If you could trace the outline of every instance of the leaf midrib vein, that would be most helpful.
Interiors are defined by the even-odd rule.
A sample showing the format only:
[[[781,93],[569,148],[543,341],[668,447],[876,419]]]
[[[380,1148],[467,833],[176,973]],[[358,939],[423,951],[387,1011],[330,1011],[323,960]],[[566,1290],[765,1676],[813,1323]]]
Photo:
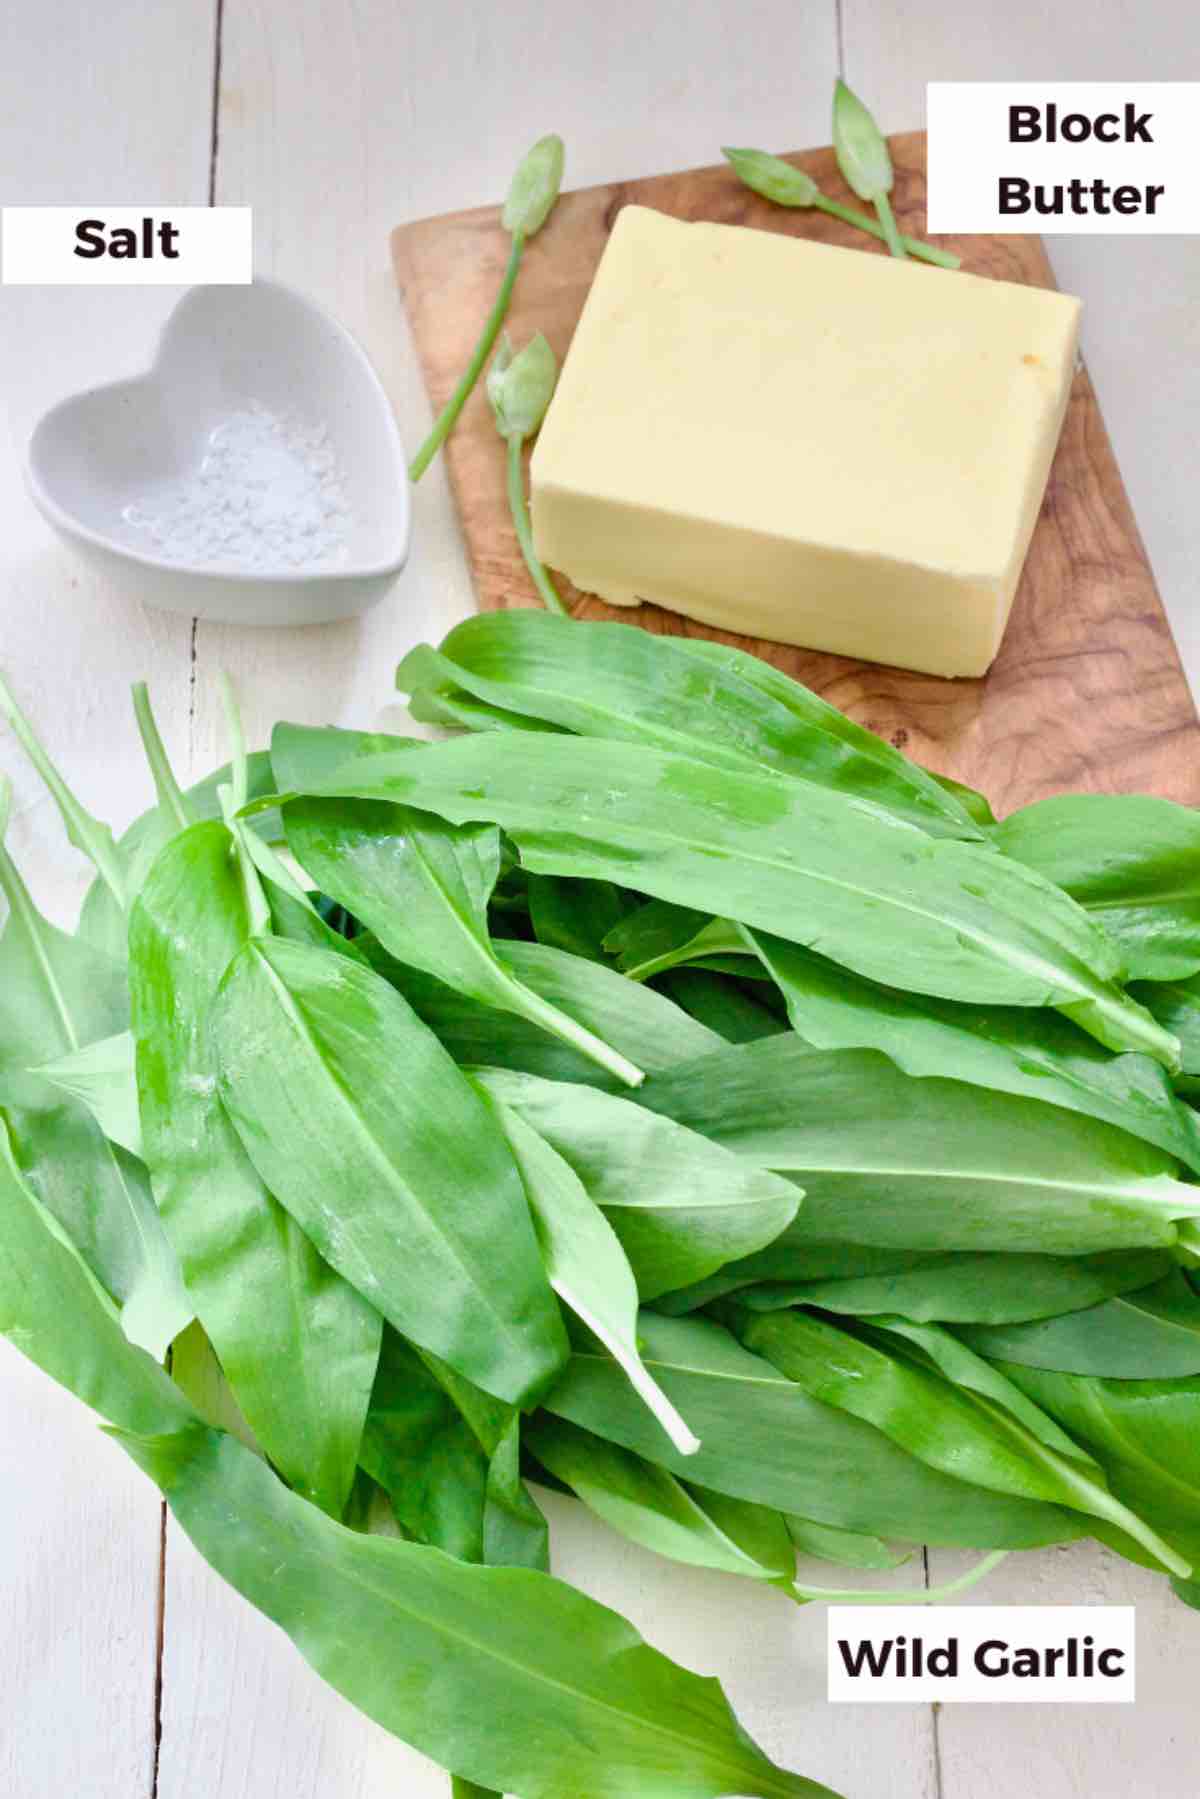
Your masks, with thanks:
[[[491,1299],[463,1258],[457,1246],[440,1227],[414,1188],[399,1184],[396,1170],[351,1103],[342,1084],[324,1060],[308,1025],[301,1015],[291,994],[258,945],[251,943],[250,947],[267,974],[285,1019],[301,1039],[309,1053],[330,1077],[330,1082],[343,1116],[350,1119],[357,1137],[366,1144],[370,1160],[383,1169],[386,1187],[403,1193],[414,1203],[428,1222],[436,1240],[443,1245],[450,1258],[461,1271],[469,1289],[483,1300],[503,1337],[511,1339],[513,1334],[506,1319],[499,1313]]]

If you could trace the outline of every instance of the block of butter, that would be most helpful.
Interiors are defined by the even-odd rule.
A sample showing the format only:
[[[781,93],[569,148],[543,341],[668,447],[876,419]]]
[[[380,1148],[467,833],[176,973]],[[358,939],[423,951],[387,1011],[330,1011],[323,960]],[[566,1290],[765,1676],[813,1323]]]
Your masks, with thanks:
[[[621,605],[646,599],[724,629],[943,675],[981,675],[996,655],[1040,505],[1071,387],[1080,303],[1064,295],[741,227],[681,222],[632,204],[621,211],[604,253],[532,457],[532,520],[538,554],[582,589]]]

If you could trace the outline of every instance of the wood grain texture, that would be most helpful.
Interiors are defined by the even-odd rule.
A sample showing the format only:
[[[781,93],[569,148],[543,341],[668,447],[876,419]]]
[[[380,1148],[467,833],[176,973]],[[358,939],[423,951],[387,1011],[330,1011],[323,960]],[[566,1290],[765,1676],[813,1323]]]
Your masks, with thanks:
[[[635,619],[650,630],[721,637],[756,651],[922,762],[983,789],[1002,812],[1063,789],[1153,792],[1191,804],[1200,799],[1200,734],[1191,697],[1086,370],[1081,367],[1005,643],[986,679],[951,681],[712,631],[660,608],[614,609],[563,584],[578,617]],[[784,211],[752,195],[722,166],[583,190],[563,197],[548,227],[529,245],[508,326],[516,343],[542,329],[563,356],[612,223],[624,203],[642,203],[677,217],[755,226],[883,254],[867,237],[820,213]],[[482,209],[401,227],[393,235],[394,257],[435,409],[448,397],[497,286],[508,246],[495,209]],[[484,609],[537,603],[508,518],[497,439],[483,393],[477,391],[446,449],[447,468],[461,516],[479,602]],[[1039,286],[1055,285],[1043,248],[1035,237],[941,239],[974,273]],[[925,226],[924,133],[909,133],[891,139],[897,178],[893,203],[902,228],[919,235]],[[793,156],[830,195],[850,200],[830,149]]]

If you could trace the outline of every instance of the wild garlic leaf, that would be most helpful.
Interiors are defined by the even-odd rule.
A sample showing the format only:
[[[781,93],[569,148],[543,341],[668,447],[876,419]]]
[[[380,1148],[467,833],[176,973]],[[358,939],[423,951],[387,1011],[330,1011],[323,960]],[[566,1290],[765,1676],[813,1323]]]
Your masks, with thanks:
[[[0,1217],[3,1227],[3,1253],[0,1257],[0,1330],[25,1356],[110,1422],[137,1433],[171,1432],[184,1426],[193,1415],[184,1397],[153,1357],[127,1339],[115,1306],[60,1225],[46,1209],[16,1163],[4,1114],[0,1111]]]
[[[924,1269],[936,1270],[945,1260],[971,1259],[968,1252],[913,1251],[891,1246],[864,1245],[848,1241],[790,1241],[787,1231],[763,1250],[726,1265],[716,1276],[655,1300],[653,1309],[670,1316],[683,1316],[733,1292],[754,1309],[774,1310],[777,1303],[792,1304],[787,1292],[805,1283],[842,1283]],[[1170,1251],[1135,1252],[1139,1257],[1152,1256],[1151,1270],[1170,1262]],[[974,1255],[976,1263],[994,1259],[992,1254]]]
[[[390,805],[308,800],[291,801],[283,810],[290,849],[316,884],[365,924],[392,955],[419,968],[482,1003],[518,1013],[586,1055],[629,1085],[637,1085],[643,1074],[620,1053],[526,987],[503,966],[489,938],[487,908],[500,872],[500,834],[493,825],[454,827],[426,814]]]
[[[528,881],[530,917],[537,940],[542,945],[604,964],[606,960],[602,947],[605,936],[633,904],[614,883],[605,881],[586,881],[554,876],[531,876]]]
[[[801,1555],[861,1569],[890,1570],[910,1559],[910,1552],[892,1549],[880,1538],[841,1530],[787,1513],[785,1521],[794,1546]]]
[[[141,1129],[138,1107],[134,1040],[128,1028],[83,1046],[31,1071],[81,1102],[96,1120],[107,1139],[140,1160],[142,1156]]]
[[[916,1365],[921,1370],[947,1380],[976,1399],[983,1399],[1011,1414],[1045,1446],[1095,1474],[1097,1465],[1084,1446],[1069,1437],[1049,1415],[1041,1410],[996,1367],[973,1351],[957,1334],[943,1327],[885,1316],[852,1328],[865,1342],[882,1347],[887,1354]]]
[[[566,1012],[647,1071],[658,1072],[722,1046],[719,1036],[660,993],[629,981],[608,966],[547,945],[514,940],[501,945],[497,953],[506,966],[540,997]],[[590,1068],[582,1079],[596,1081],[595,1064],[586,1065],[577,1057],[580,1066]]]
[[[121,1309],[123,1325],[130,1339],[159,1359],[193,1313],[142,1166],[125,1149],[114,1147],[77,1093],[66,1091],[44,1068],[64,1057],[72,1059],[128,1025],[129,1002],[123,967],[79,938],[61,932],[41,915],[0,840],[0,890],[8,901],[8,917],[0,936],[0,1105],[7,1107],[19,1158],[39,1197]],[[134,1127],[126,1086],[121,1095],[123,1135]]]
[[[681,967],[667,973],[660,980],[660,988],[692,1017],[714,1031],[727,1043],[753,1041],[763,1037],[785,1033],[789,1028],[787,1022],[734,977],[707,967]]]
[[[190,1296],[245,1418],[271,1460],[297,1489],[334,1515],[340,1515],[350,1491],[379,1352],[381,1321],[373,1307],[332,1270],[256,1173],[219,1101],[218,1056],[210,1021],[220,976],[247,939],[250,920],[231,835],[224,825],[207,820],[174,837],[160,853],[143,886],[130,919],[130,978],[144,1149],[161,1215],[181,1262]]]
[[[262,1463],[230,1438],[196,1427],[172,1436],[119,1439],[133,1459],[160,1485],[180,1526],[217,1572],[284,1630],[319,1674],[376,1722],[464,1778],[527,1799],[559,1799],[567,1791],[592,1799],[712,1799],[735,1792],[751,1799],[836,1799],[828,1790],[772,1765],[737,1723],[717,1682],[693,1676],[651,1648],[618,1615],[550,1576],[524,1569],[471,1566],[425,1546],[350,1532],[288,1492]]]
[[[542,1572],[549,1572],[549,1533],[546,1520],[521,1475],[521,1449],[525,1425],[524,1414],[514,1410],[491,1456],[488,1469],[484,1523],[484,1560],[488,1565],[532,1568]]]
[[[1103,1467],[1115,1496],[1153,1524],[1194,1566],[1200,1567],[1200,1380],[1194,1377],[1174,1380],[1126,1381],[1058,1373],[1001,1361],[1001,1372],[1091,1450]],[[1114,1540],[1102,1529],[1096,1533],[1123,1553],[1157,1566],[1140,1545],[1126,1538]]]
[[[132,903],[159,852],[179,828],[176,816],[159,804],[138,817],[117,840],[117,854],[124,868],[127,891]],[[128,919],[124,910],[119,906],[103,880],[98,877],[89,888],[80,913],[79,936],[123,964],[127,958]],[[192,820],[222,819],[219,790],[230,782],[231,768],[226,764],[184,792],[182,800]],[[247,764],[249,799],[262,800],[273,791],[273,776],[268,752],[251,752]],[[275,835],[281,830],[277,814],[264,810],[248,822],[256,834]]]
[[[458,683],[455,665],[442,657],[429,644],[420,644],[408,653],[400,666],[406,678],[402,684],[397,670],[397,684],[405,686],[410,716],[417,721],[453,730],[521,730],[546,734],[560,732],[557,725],[483,701],[468,693]]]
[[[1194,809],[1152,796],[1077,794],[1057,796],[1025,807],[1001,822],[992,836],[1002,851],[1061,887],[1101,923],[1120,948],[1128,975],[1139,980],[1176,981],[1200,971],[1200,815]]]
[[[259,1175],[331,1264],[403,1334],[438,1354],[479,1386],[517,1404],[538,1393],[561,1365],[566,1349],[561,1320],[542,1270],[520,1180],[498,1125],[442,1047],[395,991],[371,970],[342,955],[276,939],[257,939],[234,955],[212,1015],[221,1099]]]
[[[499,959],[524,984],[648,1071],[662,1070],[721,1047],[724,1040],[653,989],[630,982],[610,967],[537,943],[510,940],[496,946]],[[497,1066],[559,1080],[604,1086],[608,1091],[627,1091],[625,1083],[599,1069],[594,1062],[529,1020],[479,1003],[387,954],[372,937],[357,939],[371,966],[395,987],[461,1065]]]
[[[132,689],[133,708],[146,759],[154,782],[159,811],[167,828],[172,822],[177,829],[183,829],[196,820],[178,784],[154,715],[146,682],[136,682]]]
[[[229,1433],[255,1453],[261,1455],[263,1451],[240,1408],[211,1344],[199,1320],[194,1319],[175,1340],[171,1349],[171,1378],[184,1394],[196,1413],[204,1422]]]
[[[483,1522],[489,1459],[461,1412],[415,1351],[389,1326],[384,1333],[378,1370],[364,1429],[359,1462],[389,1496],[400,1523],[413,1538],[467,1561],[483,1561]]]
[[[1173,1573],[1187,1577],[1191,1568],[1144,1521],[1114,1498],[1082,1459],[1051,1443],[1022,1416],[999,1403],[994,1395],[946,1380],[801,1310],[757,1316],[732,1310],[739,1337],[747,1348],[765,1357],[818,1401],[841,1408],[870,1423],[928,1465],[985,1489],[1064,1506],[1101,1519],[1127,1532]]]
[[[520,1476],[520,1413],[477,1388],[428,1351],[417,1349],[386,1328],[380,1368],[364,1435],[363,1463],[387,1492],[407,1535],[469,1561],[549,1569],[548,1532],[545,1520]]]
[[[637,1345],[638,1287],[617,1235],[569,1163],[512,1108],[496,1101],[495,1109],[522,1177],[549,1281],[561,1300],[615,1357],[676,1448],[687,1456],[699,1447],[697,1439],[642,1365]]]
[[[716,1495],[710,1511],[701,1502],[699,1489],[693,1490],[668,1471],[565,1420],[540,1412],[526,1430],[530,1449],[539,1462],[573,1491],[602,1521],[641,1546],[678,1561],[764,1582],[791,1582],[795,1571],[795,1550],[783,1517],[770,1509]]]
[[[1200,1214],[1200,1191],[1176,1178],[1178,1167],[1163,1151],[1107,1124],[1028,1099],[938,1078],[912,1079],[877,1051],[814,1051],[790,1035],[728,1047],[646,1081],[639,1102],[709,1137],[756,1166],[789,1174],[804,1187],[805,1203],[770,1255],[794,1250],[802,1268],[804,1243],[870,1245],[914,1251],[985,1250],[1064,1255],[1173,1244],[1178,1221]],[[795,1278],[783,1272],[761,1278]]]
[[[1179,1268],[1173,1270],[1151,1285],[1109,1298],[1088,1309],[1027,1323],[962,1329],[960,1333],[977,1352],[990,1358],[1069,1373],[1137,1380],[1161,1380],[1200,1375],[1200,1300]]]
[[[46,752],[28,720],[19,706],[5,677],[0,672],[0,713],[7,721],[50,794],[60,814],[70,842],[92,862],[118,907],[126,909],[131,898],[124,868],[109,826],[91,815],[77,799]]]
[[[487,719],[461,717],[473,728],[522,718],[587,736],[628,741],[681,752],[716,766],[761,773],[769,769],[868,799],[934,834],[978,839],[982,834],[960,804],[928,773],[808,690],[754,656],[702,639],[659,637],[622,623],[559,620],[542,612],[525,609],[479,614],[451,630],[438,652],[421,645],[400,662],[396,686],[411,694],[456,691],[491,709]]]
[[[621,1098],[578,1084],[553,1082],[500,1069],[476,1069],[471,1076],[488,1098],[513,1110],[570,1166],[592,1204],[600,1207],[630,1263],[643,1299],[711,1273],[728,1261],[774,1240],[795,1215],[801,1195],[793,1184],[754,1168],[695,1133]]]
[[[915,1322],[1007,1326],[1086,1311],[1117,1295],[1133,1293],[1171,1271],[1169,1250],[1123,1250],[1078,1257],[993,1252],[932,1254],[916,1266],[845,1277],[762,1283],[739,1290],[739,1302],[751,1310],[764,1311],[797,1305],[815,1306],[839,1314],[870,1317],[886,1313],[899,1314]]]
[[[1164,1030],[1175,1036],[1181,1045],[1181,1069],[1173,1083],[1176,1091],[1194,1106],[1200,1094],[1200,975],[1169,982],[1132,982],[1128,989],[1132,997],[1147,1008]]]
[[[698,1454],[687,1459],[672,1448],[630,1389],[615,1361],[599,1348],[577,1347],[564,1375],[544,1402],[547,1410],[704,1487],[844,1530],[901,1540],[993,1548],[1031,1547],[1083,1535],[1081,1519],[1056,1506],[975,1488],[918,1460],[872,1425],[812,1398],[767,1361],[745,1349],[727,1330],[707,1318],[668,1319],[643,1309],[640,1321],[643,1359],[702,1440]]]
[[[658,898],[689,906],[701,891],[714,912],[808,945],[871,979],[980,1004],[1055,1005],[1113,1048],[1145,1050],[1173,1067],[1179,1046],[1116,986],[1117,960],[1113,945],[1072,900],[1009,858],[972,844],[929,837],[867,804],[804,782],[716,767],[643,744],[565,737],[548,757],[538,738],[519,733],[487,733],[438,744],[362,750],[312,784],[323,795],[391,801],[434,812],[452,824],[494,823],[509,834],[529,871],[616,880]]]
[[[1099,1119],[1152,1142],[1200,1173],[1200,1118],[1175,1097],[1162,1065],[1143,1055],[1113,1056],[1059,1014],[1025,1008],[986,1008],[905,993],[858,977],[811,951],[764,933],[745,931],[745,940],[753,946],[784,997],[793,1028],[804,1041],[819,1049],[875,1048],[885,1054],[909,1075],[948,1077],[992,1091],[1021,1095]]]
[[[605,938],[605,948],[616,956],[617,968],[632,980],[642,981],[675,968],[698,963],[711,969],[716,961],[724,966],[730,957],[734,969],[744,968],[753,976],[760,972],[744,954],[749,946],[741,928],[733,922],[664,901],[652,900],[624,916]]]

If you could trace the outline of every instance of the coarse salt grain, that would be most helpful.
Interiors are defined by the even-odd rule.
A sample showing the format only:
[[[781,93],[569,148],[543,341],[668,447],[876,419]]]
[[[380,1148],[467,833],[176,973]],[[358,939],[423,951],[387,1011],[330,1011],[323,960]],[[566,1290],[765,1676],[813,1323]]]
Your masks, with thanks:
[[[257,404],[235,413],[211,431],[199,470],[185,478],[165,484],[124,508],[125,522],[146,533],[158,554],[170,561],[281,572],[334,565],[345,559],[350,519],[341,473],[326,425],[308,425]]]

